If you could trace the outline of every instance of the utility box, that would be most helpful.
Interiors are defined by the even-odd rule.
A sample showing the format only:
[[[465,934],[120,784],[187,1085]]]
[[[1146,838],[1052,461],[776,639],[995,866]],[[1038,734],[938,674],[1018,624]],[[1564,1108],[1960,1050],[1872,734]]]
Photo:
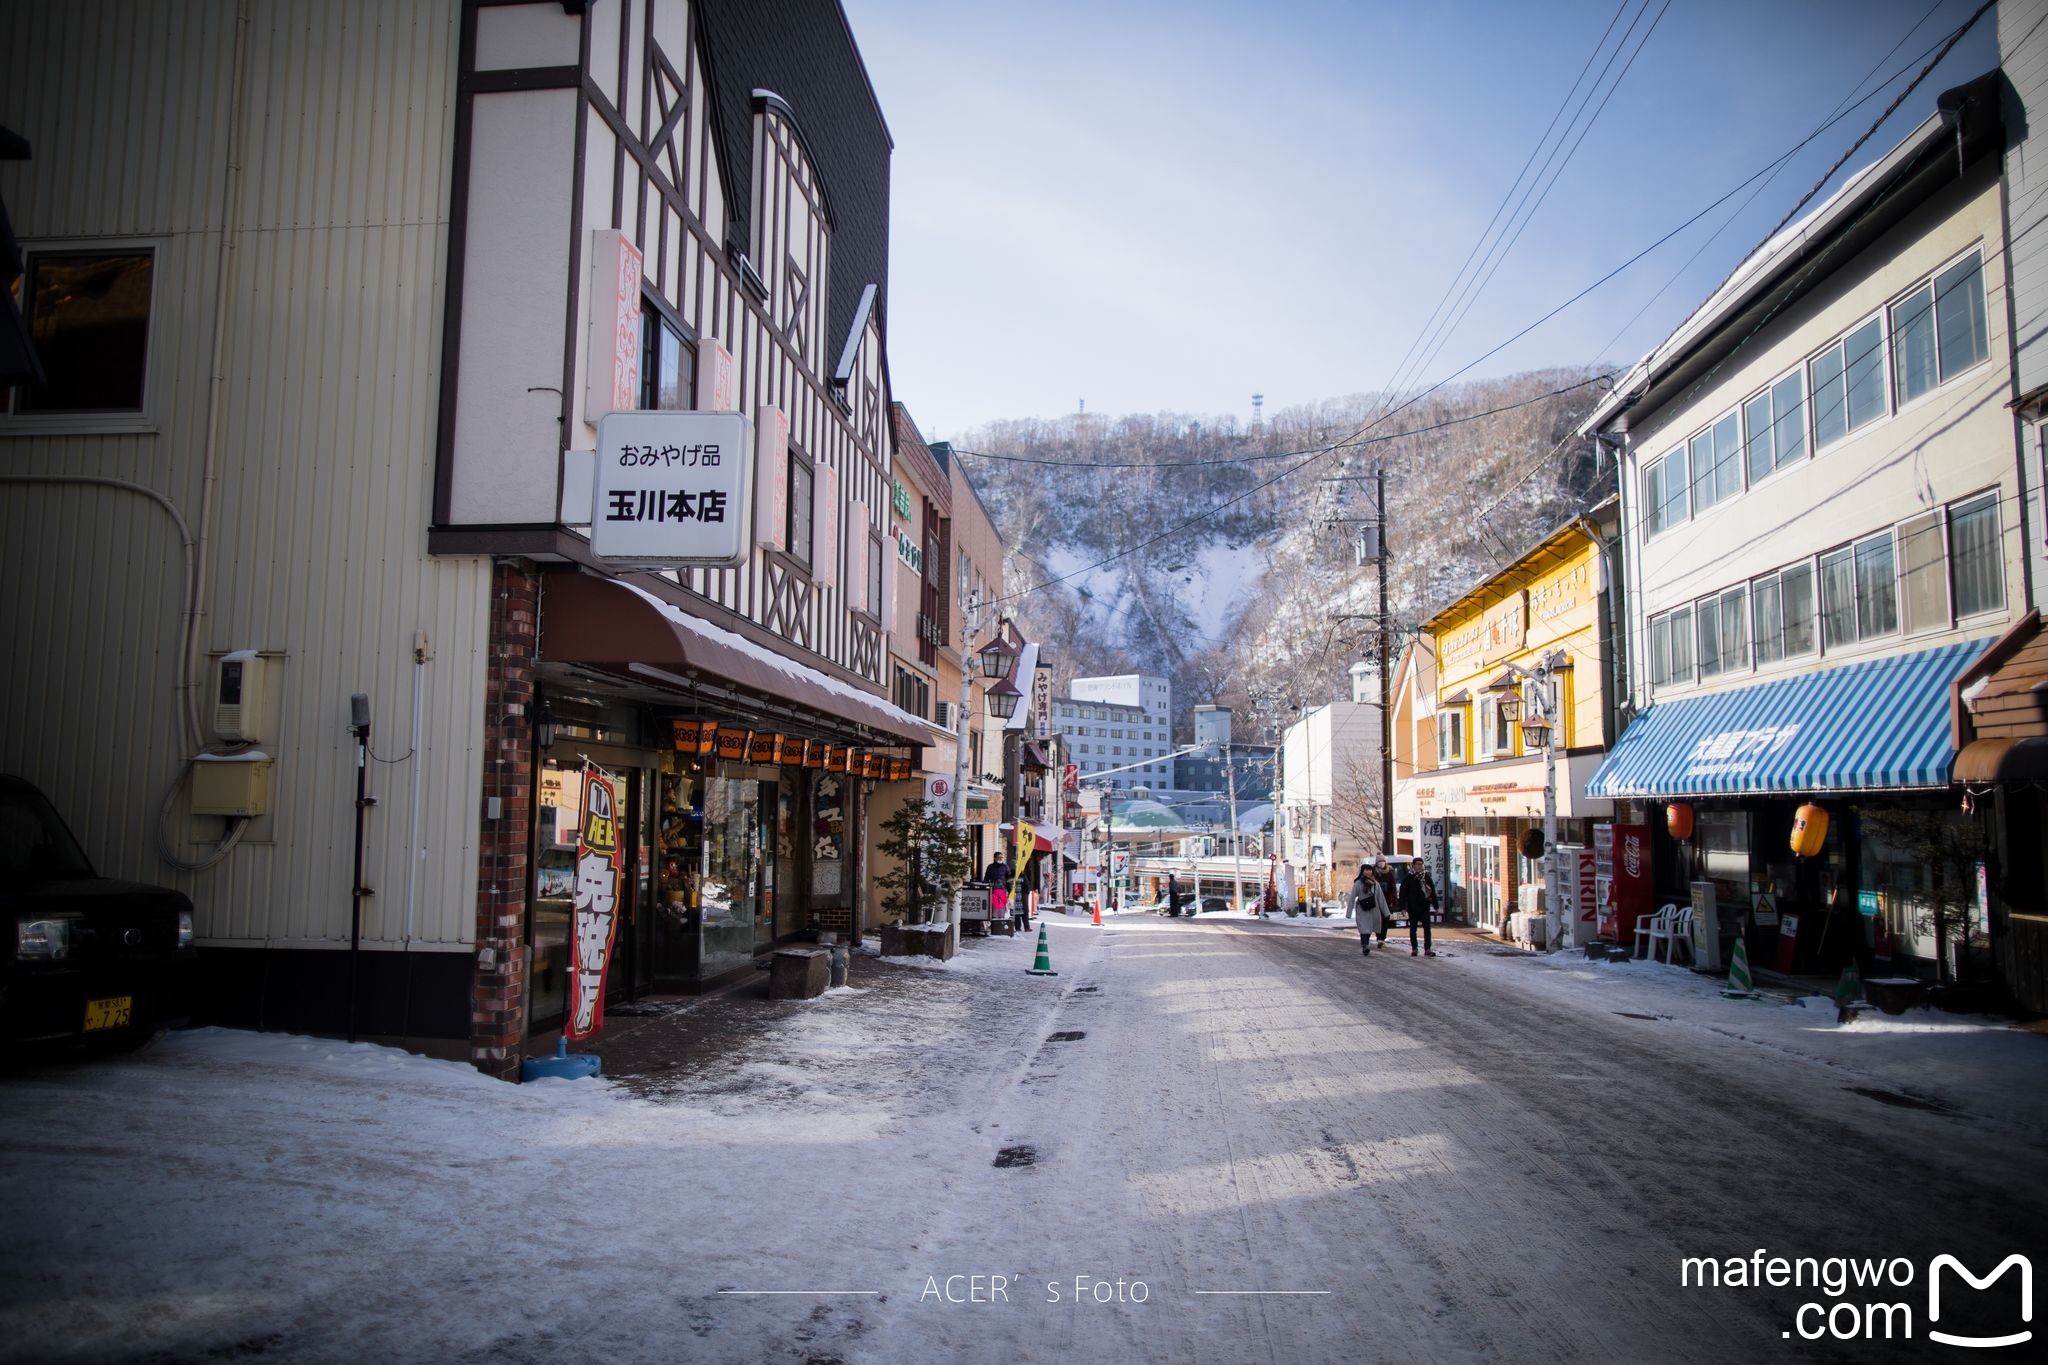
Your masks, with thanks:
[[[253,743],[262,741],[268,712],[269,686],[273,662],[252,649],[229,652],[216,661],[214,667],[212,706],[212,727],[220,739],[229,743]]]
[[[192,815],[253,818],[266,815],[272,762],[266,755],[253,752],[234,755],[200,755],[194,760],[191,805]]]

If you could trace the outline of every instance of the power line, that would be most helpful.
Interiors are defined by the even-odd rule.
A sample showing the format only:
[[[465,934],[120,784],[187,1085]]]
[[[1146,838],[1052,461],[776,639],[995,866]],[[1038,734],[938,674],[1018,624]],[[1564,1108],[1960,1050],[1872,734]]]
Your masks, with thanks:
[[[1621,70],[1591,117],[1580,130],[1571,147],[1543,187],[1541,192],[1515,227],[1512,236],[1507,237],[1499,252],[1485,268],[1485,272],[1455,317],[1448,323],[1433,347],[1418,365],[1418,373],[1426,370],[1468,314],[1521,235],[1542,205],[1592,127],[1602,113],[1669,8],[1670,0],[1666,1]],[[1622,47],[1626,45],[1629,34],[1624,33],[1621,43],[1609,58],[1607,66],[1611,67],[1615,57],[1619,56]],[[1596,79],[1594,89],[1588,91],[1588,101],[1599,84],[1599,79],[1604,79],[1607,67],[1603,67],[1601,78]],[[1644,7],[1635,17],[1638,22],[1649,6],[1646,0]],[[1633,32],[1635,21],[1631,22],[1629,33]],[[1549,164],[1546,160],[1546,170]]]
[[[1473,262],[1487,242],[1536,158],[1546,144],[1594,61],[1605,48],[1607,39],[1632,0],[1622,0],[1620,4],[1541,135],[1501,199],[1488,223],[1447,285],[1415,338],[1411,342],[1381,393],[1394,392],[1410,361],[1424,342]]]
[[[1871,97],[1867,96],[1835,118],[1824,123],[1777,158],[1706,205],[1630,257],[1458,369],[1359,426],[1344,439],[1304,453],[1306,457],[1210,509],[1186,519],[1145,540],[1063,575],[996,598],[996,603],[1025,597],[1119,560],[1215,516],[1333,452],[1351,448],[1367,432],[1498,354],[1622,273],[1783,163]],[[1951,47],[1985,10],[1981,8],[1952,36]],[[1923,80],[1929,66],[1893,104],[1892,110]]]
[[[1357,449],[1442,430],[1540,403],[1597,383],[1610,381],[1616,376],[1610,371],[1528,398],[1416,428],[1344,443],[1289,451],[1195,460],[1106,461],[1073,461],[1057,458],[984,452],[954,447],[954,453],[995,461],[1081,469],[1187,468],[1256,463],[1324,453],[1341,448]]]

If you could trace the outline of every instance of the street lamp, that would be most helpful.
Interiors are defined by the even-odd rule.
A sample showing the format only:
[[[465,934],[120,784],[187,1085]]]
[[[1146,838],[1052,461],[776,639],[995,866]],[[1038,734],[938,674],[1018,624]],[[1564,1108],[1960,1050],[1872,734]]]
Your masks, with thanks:
[[[1021,702],[1022,694],[1019,688],[1005,675],[986,691],[987,711],[993,718],[1006,721],[1014,716]]]
[[[1483,690],[1498,694],[1497,706],[1502,718],[1512,723],[1519,722],[1525,743],[1541,748],[1545,759],[1543,847],[1540,858],[1543,872],[1547,929],[1561,923],[1554,851],[1556,840],[1556,782],[1553,734],[1555,708],[1551,701],[1554,675],[1569,664],[1561,650],[1543,656],[1533,670],[1509,663],[1500,678]],[[1531,682],[1535,683],[1541,706],[1532,709],[1523,693],[1523,685]],[[1546,938],[1555,937],[1554,933],[1546,932]]]
[[[1011,670],[1011,664],[1016,652],[999,632],[994,638],[979,651],[981,673],[984,678],[1007,679]]]

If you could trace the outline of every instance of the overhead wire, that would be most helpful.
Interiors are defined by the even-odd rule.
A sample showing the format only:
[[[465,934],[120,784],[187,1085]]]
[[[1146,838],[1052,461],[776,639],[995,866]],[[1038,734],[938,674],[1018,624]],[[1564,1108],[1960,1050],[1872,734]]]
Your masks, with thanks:
[[[1394,392],[1419,347],[1425,343],[1440,315],[1498,224],[1532,165],[1543,149],[1592,65],[1606,46],[1607,39],[1633,0],[1622,0],[1618,7],[1537,141],[1498,204],[1487,224],[1450,281],[1380,392]]]
[[[1464,303],[1444,329],[1434,345],[1418,365],[1418,375],[1425,372],[1468,314],[1517,242],[1529,223],[1540,209],[1587,135],[1605,109],[1668,10],[1672,0],[1664,0],[1664,4],[1616,77],[1592,115],[1580,129],[1575,140],[1542,189],[1514,229],[1513,233],[1505,239]],[[1643,9],[1638,11],[1637,16],[1609,59],[1593,89],[1588,91],[1588,100],[1605,76],[1607,68],[1612,66],[1614,58],[1619,56],[1622,47],[1626,46],[1629,34],[1648,8],[1648,0],[1646,0]],[[1546,170],[1550,164],[1546,160]]]
[[[1804,137],[1790,149],[1713,200],[1608,271],[1464,365],[1354,429],[1346,438],[1303,452],[1303,459],[1212,507],[1178,522],[1154,535],[1058,577],[990,599],[992,604],[1021,599],[1125,558],[1215,516],[1332,453],[1352,448],[1367,432],[1495,356],[1615,278],[1766,175],[1873,96],[1866,96]],[[1952,35],[1951,47],[1984,12],[1982,7]],[[1892,110],[1925,77],[1925,70],[1891,106]]]

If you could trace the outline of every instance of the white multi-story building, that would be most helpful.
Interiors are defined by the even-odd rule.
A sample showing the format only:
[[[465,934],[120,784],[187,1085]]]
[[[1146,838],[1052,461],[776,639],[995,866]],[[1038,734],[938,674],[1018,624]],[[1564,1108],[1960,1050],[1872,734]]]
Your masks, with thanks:
[[[1123,784],[1167,788],[1173,784],[1170,681],[1157,676],[1135,674],[1074,679],[1067,698],[1053,700],[1054,730],[1064,737],[1068,761],[1078,765],[1083,776],[1115,768],[1127,770],[1115,775]]]
[[[1306,881],[1315,897],[1331,895],[1342,889],[1362,859],[1369,859],[1380,850],[1380,728],[1376,675],[1361,664],[1352,669],[1352,695],[1306,711],[1284,733],[1280,750],[1280,778],[1274,797],[1278,852]]]
[[[1747,934],[1753,960],[1832,973],[1853,958],[1931,958],[1922,901],[1936,873],[1880,837],[1885,817],[1961,820],[1951,782],[1956,683],[2028,610],[2025,498],[2013,421],[1998,74],[1941,95],[1938,114],[1751,256],[1682,326],[1629,373],[1584,427],[1621,449],[1629,698],[1637,714],[1586,791],[1623,802],[1658,826],[1658,898],[1714,885],[1724,926]],[[1803,801],[1833,815],[1819,855],[1796,858],[1787,843]]]

